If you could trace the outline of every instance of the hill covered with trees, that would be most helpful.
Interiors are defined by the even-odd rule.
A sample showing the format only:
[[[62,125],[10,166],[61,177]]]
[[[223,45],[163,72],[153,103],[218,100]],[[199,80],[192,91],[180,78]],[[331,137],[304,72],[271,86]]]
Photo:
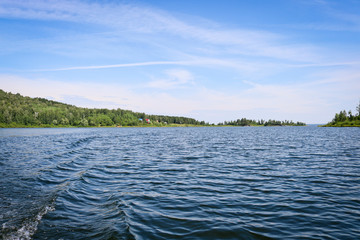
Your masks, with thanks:
[[[192,118],[172,116],[153,115],[149,115],[128,110],[118,109],[114,110],[104,109],[96,109],[82,108],[42,98],[35,98],[25,97],[19,94],[14,94],[0,90],[0,127],[75,127],[108,126],[151,126],[196,125],[207,125],[204,121],[198,121]]]
[[[346,112],[345,110],[341,111],[339,112],[341,113],[336,113],[335,116],[332,121],[322,126],[325,127],[360,127],[360,101],[357,107],[356,108],[357,112],[354,116],[351,111]]]

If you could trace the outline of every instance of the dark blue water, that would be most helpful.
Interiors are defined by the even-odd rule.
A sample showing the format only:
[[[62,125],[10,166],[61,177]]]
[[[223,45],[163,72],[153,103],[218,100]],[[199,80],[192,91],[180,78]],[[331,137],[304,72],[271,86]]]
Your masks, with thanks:
[[[79,129],[0,129],[0,226],[3,239],[360,239],[360,128],[276,127],[237,127],[205,128],[121,128]]]

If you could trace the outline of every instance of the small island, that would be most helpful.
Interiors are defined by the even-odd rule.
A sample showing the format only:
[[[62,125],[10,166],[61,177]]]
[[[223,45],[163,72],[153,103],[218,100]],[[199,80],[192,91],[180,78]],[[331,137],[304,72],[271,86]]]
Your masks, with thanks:
[[[263,120],[254,120],[243,118],[242,119],[238,119],[234,121],[226,121],[217,125],[222,126],[306,126],[306,123],[300,122],[295,122],[287,120],[283,121],[275,120],[270,120],[266,121],[262,119]]]
[[[322,127],[360,127],[360,101],[357,107],[356,108],[357,112],[354,116],[351,111],[346,112],[345,110],[341,111],[338,113],[336,113],[334,119],[330,122],[326,124],[321,126]]]

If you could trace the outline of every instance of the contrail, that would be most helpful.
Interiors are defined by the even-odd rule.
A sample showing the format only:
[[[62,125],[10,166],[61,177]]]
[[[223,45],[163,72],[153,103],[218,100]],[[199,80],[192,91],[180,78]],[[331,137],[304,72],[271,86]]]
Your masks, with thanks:
[[[53,71],[61,71],[78,70],[97,69],[115,68],[134,67],[141,66],[160,65],[188,65],[192,63],[188,61],[154,61],[150,62],[131,63],[123,64],[106,65],[94,66],[80,66],[63,68],[51,69],[45,69],[33,70],[38,72]]]

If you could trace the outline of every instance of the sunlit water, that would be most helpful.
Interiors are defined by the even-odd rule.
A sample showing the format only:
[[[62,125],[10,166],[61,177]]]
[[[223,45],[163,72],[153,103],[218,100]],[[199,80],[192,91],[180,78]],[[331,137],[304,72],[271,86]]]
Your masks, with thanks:
[[[204,128],[121,128],[79,129],[0,129],[0,228],[3,239],[360,239],[360,128],[276,127],[236,127]]]

